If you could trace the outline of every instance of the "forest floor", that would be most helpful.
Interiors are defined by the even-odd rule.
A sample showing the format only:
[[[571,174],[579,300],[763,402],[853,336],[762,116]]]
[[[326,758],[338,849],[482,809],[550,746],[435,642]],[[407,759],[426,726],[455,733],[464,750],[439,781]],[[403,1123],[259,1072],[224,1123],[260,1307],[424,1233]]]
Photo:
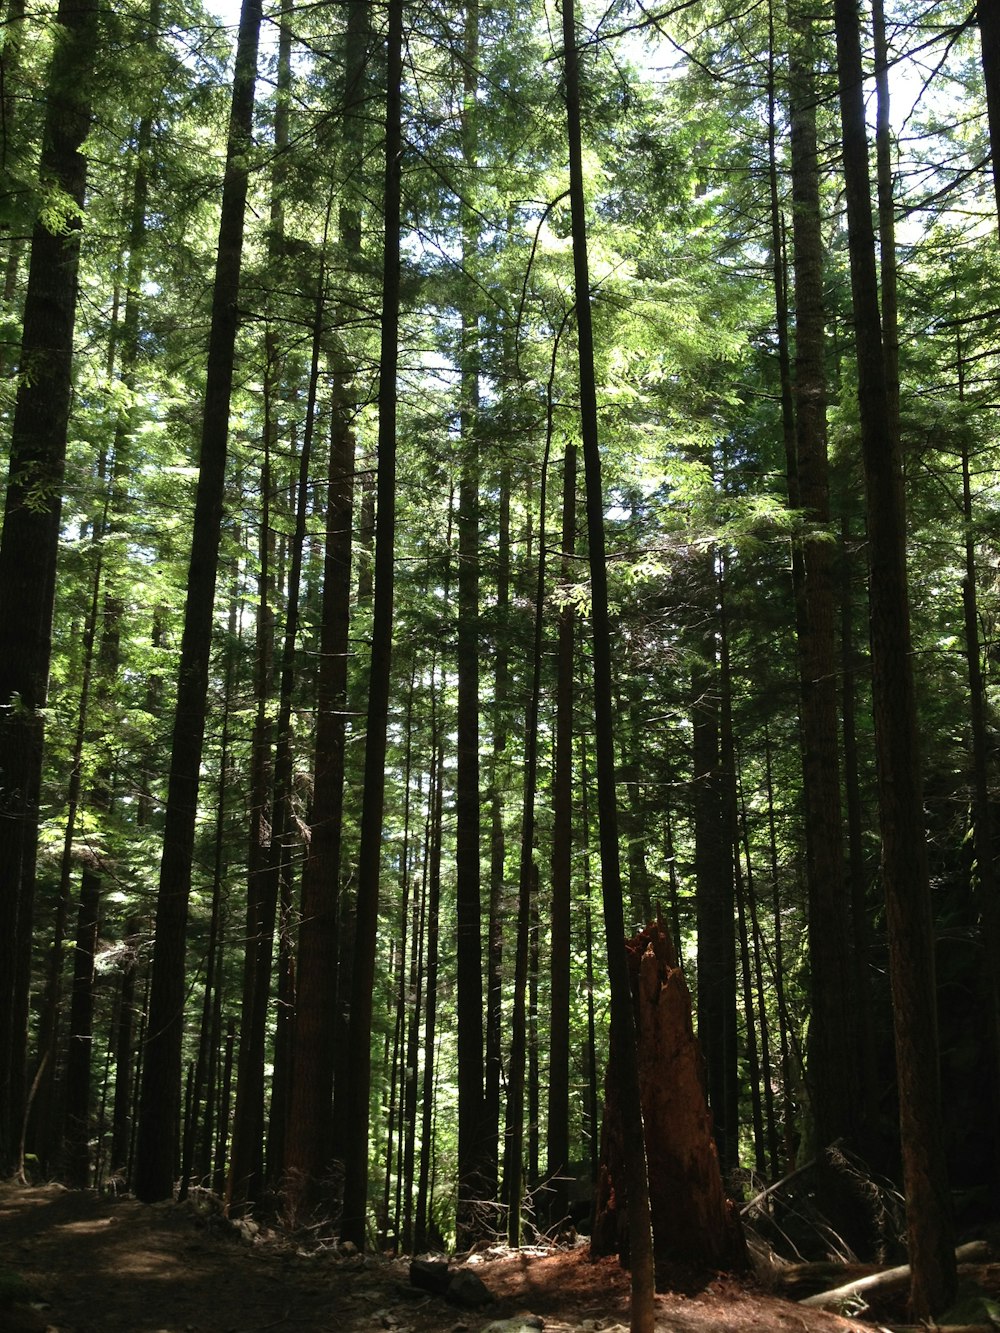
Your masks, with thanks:
[[[474,1269],[496,1300],[479,1311],[462,1310],[408,1285],[409,1260],[339,1254],[334,1246],[249,1228],[242,1237],[226,1220],[194,1203],[150,1205],[52,1186],[30,1187],[0,1186],[0,1333],[358,1333],[382,1329],[405,1333],[523,1333],[542,1328],[548,1333],[594,1333],[628,1328],[628,1278],[614,1259],[591,1261],[586,1244],[559,1250],[500,1251],[474,1256]],[[679,1333],[857,1333],[881,1327],[808,1308],[766,1292],[752,1281],[678,1275],[677,1289],[656,1296],[657,1330]],[[1000,1287],[1000,1266],[990,1265],[993,1275]]]

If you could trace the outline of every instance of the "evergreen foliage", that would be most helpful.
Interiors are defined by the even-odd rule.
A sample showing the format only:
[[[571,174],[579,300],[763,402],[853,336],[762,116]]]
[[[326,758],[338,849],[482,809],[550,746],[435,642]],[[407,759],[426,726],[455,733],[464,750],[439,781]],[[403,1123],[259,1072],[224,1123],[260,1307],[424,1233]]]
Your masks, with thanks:
[[[406,1248],[561,1222],[590,1193],[609,1037],[610,990],[596,944],[602,886],[593,673],[595,615],[584,549],[582,474],[567,498],[561,478],[575,468],[581,417],[560,14],[544,5],[267,4],[248,134],[231,121],[237,17],[200,0],[130,0],[58,13],[7,0],[0,107],[0,438],[7,510],[51,536],[53,581],[39,583],[29,624],[0,579],[0,625],[31,684],[7,674],[0,704],[2,813],[19,821],[17,866],[4,881],[0,1150],[5,1171],[33,1170],[152,1197],[196,1183],[227,1191],[232,1207],[339,1220],[346,1162],[351,1237]],[[873,723],[867,515],[834,25],[794,2],[744,12],[718,0],[658,10],[619,0],[579,13],[584,197],[602,483],[624,930],[630,936],[658,914],[671,927],[694,999],[726,1185],[738,1193],[752,1176],[777,1177],[843,1133],[876,1170],[897,1171],[884,734]],[[995,909],[998,371],[1000,276],[988,93],[990,38],[961,7],[894,0],[886,15],[894,243],[883,238],[882,296],[894,268],[898,303],[899,446],[931,939],[936,954],[946,1171],[960,1197],[984,1206],[1000,1184],[1000,920]],[[71,364],[65,347],[65,447],[29,475],[18,412],[49,381],[33,341],[31,256],[78,254]],[[195,536],[210,457],[203,450],[206,394],[221,433],[208,587]],[[810,385],[822,384],[828,500],[803,482]],[[815,617],[825,615],[828,724],[818,725],[807,698]],[[86,192],[54,165],[53,116],[70,104]],[[222,206],[240,214],[239,290],[218,263]],[[834,830],[819,829],[817,746],[841,797]],[[803,204],[803,120],[815,122],[815,193]],[[221,320],[232,335],[232,383],[220,386],[213,362]],[[864,94],[874,90],[875,50],[865,13],[861,32]],[[401,31],[400,89],[392,97],[390,16]],[[179,775],[198,796],[178,842]],[[832,917],[816,878],[817,847],[834,877]],[[203,644],[181,643],[200,596]],[[71,41],[72,22],[97,23],[99,40]]]

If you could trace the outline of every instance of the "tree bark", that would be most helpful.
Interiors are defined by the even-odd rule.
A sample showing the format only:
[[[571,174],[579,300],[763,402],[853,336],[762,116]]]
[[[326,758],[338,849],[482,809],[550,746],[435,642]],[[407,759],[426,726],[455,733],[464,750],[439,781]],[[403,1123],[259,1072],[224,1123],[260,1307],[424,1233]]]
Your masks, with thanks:
[[[474,1239],[478,1229],[475,1204],[489,1193],[485,1127],[483,1021],[483,967],[481,925],[479,705],[479,396],[480,353],[478,327],[479,293],[471,278],[479,241],[476,216],[463,204],[460,219],[465,286],[461,296],[460,470],[458,521],[458,548],[456,850],[458,1110],[458,1247]],[[463,166],[470,181],[478,167],[478,118],[479,0],[466,0],[461,128]]]
[[[706,621],[700,636],[704,660],[698,661],[692,673],[692,716],[693,803],[698,951],[697,972],[698,1035],[706,1062],[708,1098],[722,1170],[726,1174],[737,1165],[738,1109],[736,1102],[736,971],[732,849],[727,840],[724,816],[724,779],[719,740],[719,688],[716,652],[717,601],[713,551],[697,574],[701,590],[700,607]]]
[[[853,0],[835,0],[835,16],[852,293],[859,380],[859,400],[869,548],[869,603],[883,880],[886,900],[909,1252],[913,1273],[910,1301],[917,1316],[928,1319],[947,1307],[956,1290],[952,1216],[941,1121],[933,930],[922,811],[921,775],[911,648],[906,561],[906,528],[900,445],[890,411],[878,305],[859,20]]]
[[[792,233],[795,292],[795,369],[793,383],[795,461],[790,473],[790,502],[803,510],[806,527],[802,534],[795,590],[800,691],[809,917],[810,994],[811,1004],[808,1075],[816,1137],[823,1147],[841,1137],[861,1146],[869,1104],[861,1094],[861,1063],[856,1058],[855,1006],[843,1002],[856,980],[851,919],[845,894],[839,759],[833,568],[833,549],[825,529],[830,521],[826,413],[824,258],[816,120],[815,43],[812,18],[797,0],[789,4],[791,152],[793,201]]]
[[[705,1092],[703,1057],[692,1026],[690,999],[671,939],[658,921],[627,942],[628,968],[638,1041],[638,1065],[647,1157],[655,1260],[658,1266],[680,1261],[712,1269],[744,1270],[746,1250],[738,1215],[725,1196]],[[612,1046],[607,1075],[600,1173],[591,1251],[595,1256],[621,1252],[628,1242],[624,1231],[629,1195],[622,1187],[622,1154],[625,1148],[616,1047]]]
[[[56,186],[68,205],[60,225],[39,219],[34,226],[22,328],[19,383],[11,432],[9,468],[0,549],[0,750],[3,754],[4,781],[0,801],[0,1172],[5,1175],[16,1168],[25,1104],[25,1064],[38,814],[53,607],[72,376],[73,336],[77,304],[79,249],[87,165],[81,149],[89,128],[92,77],[98,37],[99,11],[95,0],[61,0],[56,17],[61,33],[50,64],[39,180],[42,192]]]
[[[567,1207],[567,1171],[569,1164],[569,1071],[571,958],[573,742],[573,686],[575,610],[571,604],[564,601],[559,610],[557,662],[555,764],[553,780],[553,809],[551,882],[549,1061],[547,1128],[547,1171],[550,1192],[549,1222],[556,1223],[564,1217]],[[576,444],[568,442],[563,467],[562,526],[562,577],[565,583],[571,579],[576,527]]]
[[[350,1069],[342,1237],[363,1249],[366,1242],[369,1098],[371,1071],[371,1033],[390,689],[395,542],[396,409],[400,287],[400,220],[401,208],[403,0],[390,0],[388,11],[385,137],[384,246],[380,365],[374,604],[358,873],[357,924],[350,1012]]]
[[[620,1057],[625,1179],[629,1198],[629,1245],[631,1268],[631,1333],[653,1333],[655,1279],[634,1021],[630,999],[628,967],[625,949],[615,770],[611,641],[604,525],[604,510],[599,439],[582,152],[582,114],[574,0],[563,0],[564,65],[580,391],[580,424],[585,473],[589,564],[591,577],[596,760],[603,900],[611,997],[611,1039]]]
[[[981,56],[986,93],[989,133],[991,147],[992,167],[998,219],[1000,225],[1000,7],[995,0],[979,0],[976,12],[980,28]]]
[[[247,158],[252,126],[261,0],[244,0],[239,28],[208,355],[208,374],[202,423],[200,463],[171,750],[171,759],[159,884],[149,1012],[143,1067],[134,1188],[145,1203],[167,1198],[172,1193],[180,1118],[181,1053],[186,979],[185,946],[205,718],[215,590],[221,530],[244,220],[249,171]]]

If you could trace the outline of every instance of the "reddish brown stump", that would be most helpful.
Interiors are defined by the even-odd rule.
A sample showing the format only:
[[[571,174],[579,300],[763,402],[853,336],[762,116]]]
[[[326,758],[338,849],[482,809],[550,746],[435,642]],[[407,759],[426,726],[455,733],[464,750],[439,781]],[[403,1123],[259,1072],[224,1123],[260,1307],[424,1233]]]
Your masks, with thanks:
[[[662,922],[651,924],[627,944],[633,1004],[636,1016],[639,1073],[655,1255],[658,1271],[675,1262],[714,1269],[741,1270],[746,1266],[745,1244],[738,1215],[724,1193],[705,1091],[703,1057],[693,1029],[690,997],[672,942]],[[617,1253],[627,1267],[627,1218],[615,1052],[611,1051],[607,1073],[600,1167],[591,1250],[595,1257]]]

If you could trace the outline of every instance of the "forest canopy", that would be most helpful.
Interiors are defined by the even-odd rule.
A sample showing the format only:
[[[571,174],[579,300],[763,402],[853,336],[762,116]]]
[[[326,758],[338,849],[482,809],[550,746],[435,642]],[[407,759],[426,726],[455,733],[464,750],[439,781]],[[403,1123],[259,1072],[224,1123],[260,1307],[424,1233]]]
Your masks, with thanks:
[[[576,15],[544,0],[435,4],[246,0],[239,16],[188,0],[5,0],[0,95],[0,439],[6,484],[0,559],[0,1165],[82,1186],[126,1185],[148,1201],[205,1185],[239,1211],[330,1217],[358,1242],[404,1249],[550,1228],[592,1198],[618,933],[603,937],[609,885],[627,936],[661,918],[692,989],[719,1164],[735,1197],[842,1143],[905,1188],[925,1310],[941,1306],[951,1217],[987,1212],[1000,1184],[1000,947],[996,895],[997,372],[1000,24],[994,4],[777,2],[586,3]],[[622,888],[608,878],[609,799]],[[571,173],[574,95],[581,111],[579,170]],[[603,693],[613,734],[601,750]]]

